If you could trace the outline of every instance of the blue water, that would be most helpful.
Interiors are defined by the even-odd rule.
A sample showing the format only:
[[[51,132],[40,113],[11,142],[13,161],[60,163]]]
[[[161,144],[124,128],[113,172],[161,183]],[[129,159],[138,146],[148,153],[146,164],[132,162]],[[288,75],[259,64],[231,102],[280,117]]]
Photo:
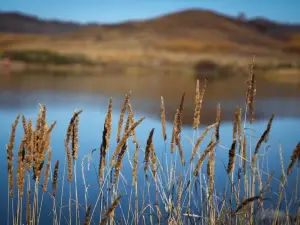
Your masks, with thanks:
[[[38,112],[38,103],[46,104],[47,108],[47,120],[50,125],[55,119],[57,123],[51,136],[52,160],[52,170],[57,159],[60,163],[57,196],[57,204],[60,204],[60,196],[65,152],[64,147],[64,139],[69,121],[75,109],[84,109],[80,116],[79,129],[79,152],[77,164],[77,173],[79,200],[81,204],[81,216],[85,216],[85,208],[84,188],[81,173],[81,163],[82,157],[87,156],[94,148],[99,149],[102,139],[102,132],[108,101],[108,96],[102,95],[97,96],[85,95],[70,95],[63,93],[35,93],[25,96],[20,102],[0,107],[0,142],[3,149],[0,153],[0,169],[1,173],[0,198],[3,203],[0,207],[1,213],[0,224],[6,224],[7,206],[7,167],[5,146],[8,142],[12,124],[19,112],[25,115],[27,119],[32,118],[34,122]],[[268,145],[264,143],[261,147],[260,153],[266,153],[264,161],[260,160],[260,165],[266,173],[275,170],[275,177],[279,179],[281,171],[279,155],[279,143],[282,147],[285,170],[287,167],[293,150],[300,139],[299,133],[300,127],[300,118],[278,117],[276,115],[270,132]],[[148,114],[146,118],[136,130],[137,138],[142,148],[145,148],[150,129],[155,128],[153,140],[156,153],[165,167],[166,163],[161,157],[165,152],[165,146],[167,147],[168,161],[173,157],[169,153],[172,124],[167,123],[167,139],[166,146],[163,141],[160,121]],[[127,182],[120,181],[119,191],[126,196],[121,200],[122,210],[118,209],[116,213],[127,218],[129,192],[127,192],[132,182],[132,171],[127,159],[133,157],[134,149],[131,143],[123,161],[122,175]],[[99,193],[99,189],[96,174],[99,163],[99,150],[93,153],[88,171],[87,160],[83,161],[86,181],[89,186],[88,204],[92,204],[93,208]],[[227,177],[225,168],[228,162],[228,151],[219,146],[216,148],[215,177],[216,192],[221,194],[224,190]],[[184,126],[182,133],[182,143],[185,159],[187,163],[185,167],[188,168],[192,149],[191,141],[194,135],[192,128]],[[113,99],[113,131],[111,137],[111,146],[108,154],[110,158],[116,146],[116,131],[122,98]],[[268,115],[266,115],[264,120],[258,121],[251,125],[247,123],[245,127],[253,129],[252,133],[248,129],[247,134],[253,135],[252,142],[252,153],[257,141],[264,131],[267,125]],[[40,224],[52,224],[52,201],[49,195],[45,192]],[[221,145],[229,149],[232,141],[232,122],[222,122],[220,131]],[[23,130],[20,122],[17,129],[14,153],[16,163],[18,150]],[[139,150],[139,162],[138,166],[139,182],[144,182],[143,160],[144,154]],[[296,181],[296,165],[289,178],[289,184],[291,190]],[[65,180],[64,192],[65,192],[63,205],[68,205],[68,197],[69,183]],[[209,141],[210,132],[199,147],[202,153]],[[1,98],[9,100],[11,93],[2,93]],[[178,174],[182,171],[178,153],[177,164]],[[146,114],[138,111],[135,115],[136,120]],[[99,203],[94,216],[96,222],[99,215]],[[202,167],[202,172],[206,177],[206,161]],[[68,210],[66,206],[62,212],[68,219]],[[203,124],[195,138],[201,134],[205,127]],[[273,181],[274,189],[278,189],[278,183]],[[270,199],[271,204],[276,204],[276,199]],[[138,104],[153,104],[153,102],[141,102]],[[26,210],[23,206],[23,216]],[[262,178],[267,180],[267,175]],[[48,190],[52,190],[50,184]],[[198,156],[193,162],[196,163]],[[137,106],[133,104],[133,109]],[[17,167],[13,166],[15,171]]]

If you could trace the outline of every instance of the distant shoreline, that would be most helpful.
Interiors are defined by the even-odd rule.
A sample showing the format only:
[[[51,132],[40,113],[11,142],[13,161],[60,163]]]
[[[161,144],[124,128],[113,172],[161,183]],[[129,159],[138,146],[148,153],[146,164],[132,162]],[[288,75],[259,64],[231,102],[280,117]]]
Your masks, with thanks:
[[[46,65],[42,65],[37,63],[29,63],[18,61],[12,60],[9,67],[11,72],[19,72],[31,70],[34,71],[50,71],[48,72],[55,71],[68,71],[72,72],[89,71],[96,71],[94,72],[100,71],[102,67],[100,66],[92,66],[94,67],[83,65],[78,64],[76,65],[54,65],[50,64]],[[0,60],[1,68],[2,70],[3,68],[3,60]]]

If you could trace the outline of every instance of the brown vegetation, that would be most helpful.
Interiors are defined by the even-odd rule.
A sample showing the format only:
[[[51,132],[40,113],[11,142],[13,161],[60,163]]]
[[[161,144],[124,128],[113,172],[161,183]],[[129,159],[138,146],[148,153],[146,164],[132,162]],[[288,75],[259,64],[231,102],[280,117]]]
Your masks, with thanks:
[[[9,34],[3,33],[0,39],[0,48],[13,50],[51,50],[57,53],[66,54],[82,55],[92,60],[108,63],[117,61],[136,64],[146,64],[150,68],[158,62],[174,62],[183,64],[197,61],[206,54],[211,54],[218,58],[224,54],[233,57],[244,57],[255,52],[257,56],[263,57],[269,60],[277,58],[279,60],[294,60],[290,52],[298,53],[298,36],[293,31],[299,29],[298,27],[292,28],[284,24],[278,24],[276,32],[271,33],[274,25],[260,21],[243,21],[213,12],[202,10],[188,10],[174,13],[143,21],[138,21],[109,25],[80,25],[65,23],[56,23],[55,29],[48,24],[52,21],[45,21],[44,32],[39,32],[41,28],[33,26],[31,30],[19,30],[22,22],[26,24],[28,17],[21,18],[18,24],[13,23]],[[286,40],[278,37],[279,32],[284,32],[291,41],[286,45]],[[31,18],[30,22],[40,25],[41,21],[34,22],[37,18]],[[0,25],[0,32],[9,31]],[[14,22],[13,16],[6,19]],[[60,33],[50,37],[49,33]],[[35,35],[43,33],[49,35]],[[13,34],[14,30],[19,33]],[[61,32],[63,27],[65,32]]]
[[[55,126],[55,122],[48,126],[46,106],[41,105],[37,116],[35,130],[30,119],[22,118],[23,129],[24,133],[18,150],[17,167],[17,173],[13,169],[15,136],[20,114],[12,125],[11,134],[7,148],[8,190],[8,207],[12,212],[8,211],[8,219],[12,218],[13,224],[23,223],[22,211],[24,194],[27,193],[26,212],[27,223],[40,224],[40,220],[49,220],[49,217],[41,218],[41,211],[43,207],[44,195],[49,194],[53,203],[51,218],[54,224],[58,224],[63,220],[69,219],[70,224],[75,220],[78,225],[84,217],[85,224],[91,224],[97,214],[97,224],[137,224],[141,221],[147,222],[156,220],[160,223],[176,224],[181,225],[192,221],[196,224],[233,224],[248,223],[252,224],[265,222],[264,214],[271,209],[278,211],[280,205],[284,205],[285,215],[284,221],[293,224],[299,223],[299,212],[295,210],[298,200],[297,189],[293,190],[288,179],[278,179],[271,173],[257,162],[260,158],[258,153],[264,142],[268,141],[274,114],[270,118],[265,130],[258,139],[248,133],[249,128],[242,128],[241,123],[250,121],[249,127],[254,123],[254,110],[256,86],[256,78],[251,72],[248,79],[248,92],[245,100],[246,106],[251,105],[249,119],[245,108],[245,121],[242,120],[240,107],[236,107],[234,117],[231,148],[221,145],[222,139],[220,135],[221,123],[221,105],[217,105],[216,122],[205,129],[199,137],[190,141],[192,148],[190,162],[186,166],[183,151],[188,154],[188,145],[182,145],[183,135],[182,121],[184,113],[185,93],[181,96],[180,104],[175,113],[171,140],[166,139],[163,132],[160,140],[164,142],[166,155],[161,158],[156,155],[159,151],[154,149],[154,127],[150,131],[147,141],[144,145],[145,149],[139,146],[136,134],[136,128],[144,121],[145,116],[134,122],[133,110],[130,101],[131,95],[126,95],[123,107],[120,112],[121,116],[117,128],[117,137],[112,138],[116,146],[111,159],[105,158],[108,141],[112,122],[112,100],[110,99],[104,126],[102,141],[102,148],[94,150],[82,158],[82,177],[84,181],[84,188],[78,188],[76,163],[79,155],[79,115],[84,111],[80,110],[74,112],[68,124],[65,140],[65,160],[64,169],[67,165],[69,171],[63,170],[61,179],[58,179],[59,161],[56,161],[52,178],[52,193],[47,191],[48,182],[51,163],[51,134]],[[227,173],[231,173],[231,179],[228,175],[224,184],[225,193],[218,193],[224,189],[217,189],[215,184],[216,178],[215,173],[216,155],[220,147],[222,151],[227,151],[229,155]],[[85,182],[84,160],[87,156],[89,164],[93,153],[99,150],[100,172],[95,176],[103,175],[103,181],[93,187]],[[196,85],[195,108],[194,112],[197,125],[190,128],[198,137],[200,112],[204,91],[209,85],[205,84],[201,95],[199,81]],[[282,177],[291,176],[292,168],[299,157],[299,143],[295,148],[290,158],[290,164],[285,172],[286,165],[282,165]],[[68,207],[64,202],[63,196],[65,176],[66,172],[69,186],[68,192],[69,196]],[[125,153],[128,153],[128,162],[132,169],[132,174],[122,173]],[[94,205],[88,204],[87,193],[94,190],[98,196]],[[13,185],[14,175],[17,179],[17,187],[18,193],[16,206],[18,210],[14,211],[14,190]],[[273,204],[265,206],[265,198],[267,194],[276,200],[278,207]],[[62,182],[60,205],[56,203],[57,186]],[[139,165],[144,165],[144,171],[152,176],[137,176]],[[210,132],[210,141],[201,152],[203,138]],[[32,154],[33,166],[24,167],[28,162],[24,156]],[[244,168],[244,189],[240,187],[241,174],[238,170]],[[85,195],[85,207],[78,195],[78,190],[82,190]],[[207,157],[207,179],[202,170]],[[269,189],[272,180],[279,187],[277,193],[274,187]],[[274,214],[268,221],[276,223],[278,215]],[[139,161],[138,154],[140,148],[144,155],[143,160]],[[125,113],[128,112],[125,128],[122,130]],[[236,150],[239,143],[242,148],[242,154],[238,154]],[[65,205],[68,209],[69,215],[61,213]],[[40,178],[44,170],[45,178],[42,187]],[[72,216],[73,204],[76,205],[76,217]],[[34,185],[31,184],[30,173],[34,175]],[[209,184],[204,189],[202,183],[203,179]],[[152,191],[155,191],[155,203],[153,208],[153,200]],[[129,142],[130,138],[135,145],[132,150]],[[168,148],[169,158],[167,154],[167,141],[172,143]],[[122,212],[125,208],[129,210],[127,216]],[[128,185],[128,180],[132,176],[132,185]],[[33,201],[30,197],[30,192],[34,192]],[[287,197],[287,190],[294,194]],[[162,119],[162,131],[166,120]],[[57,211],[58,206],[61,212],[59,218]],[[235,165],[237,157],[239,161],[239,166]],[[297,172],[294,179],[299,180]],[[251,142],[256,142],[254,149]],[[44,191],[39,194],[41,186]],[[252,153],[248,157],[246,151]],[[96,210],[100,203],[100,211]],[[179,156],[177,150],[174,146],[178,146]],[[46,163],[46,155],[48,151],[48,158]],[[197,162],[192,161],[196,156]],[[176,163],[179,158],[181,164]],[[125,202],[121,202],[121,195]],[[239,175],[234,179],[235,174]],[[165,159],[165,163],[160,162]]]

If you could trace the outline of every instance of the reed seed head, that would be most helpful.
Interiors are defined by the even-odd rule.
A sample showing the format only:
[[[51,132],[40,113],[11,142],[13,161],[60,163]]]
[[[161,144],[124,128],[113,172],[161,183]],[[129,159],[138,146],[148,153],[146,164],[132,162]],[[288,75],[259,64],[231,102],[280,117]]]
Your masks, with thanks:
[[[167,138],[166,129],[166,120],[165,111],[164,100],[162,96],[161,97],[161,115],[162,131],[162,135],[165,142]]]
[[[43,191],[46,192],[47,190],[48,183],[49,179],[49,175],[51,160],[52,155],[52,151],[50,148],[48,152],[48,157],[45,171],[44,176]]]
[[[199,125],[200,121],[199,122],[200,116],[199,114],[200,110],[200,89],[199,80],[197,80],[196,87],[195,105],[194,115],[193,128],[193,129],[197,129]]]
[[[147,141],[147,146],[146,144],[145,154],[144,163],[145,161],[144,170],[145,175],[148,168],[149,160],[151,149],[153,147],[152,140],[154,132],[154,128],[150,131]]]
[[[291,173],[293,165],[294,165],[297,159],[299,160],[300,154],[300,143],[299,141],[295,148],[290,159],[290,161],[289,165],[287,169],[287,175],[289,175]]]
[[[101,221],[100,224],[101,225],[105,225],[108,219],[108,217],[112,217],[111,218],[114,216],[114,212],[115,208],[119,205],[120,200],[122,196],[120,194],[113,202],[112,204],[107,210],[103,216]]]
[[[124,118],[126,109],[129,102],[130,96],[130,94],[126,94],[125,97],[123,105],[121,111],[119,120],[118,124],[117,139],[117,144],[120,140],[121,132]]]
[[[56,194],[57,185],[58,177],[59,161],[60,160],[57,160],[55,164],[53,176],[52,187],[52,194],[55,198]]]
[[[195,145],[192,151],[192,155],[190,159],[190,163],[191,163],[197,153],[197,151],[202,141],[207,134],[210,129],[212,129],[212,128],[217,126],[217,123],[215,123],[207,127],[206,128],[202,134],[197,140]]]

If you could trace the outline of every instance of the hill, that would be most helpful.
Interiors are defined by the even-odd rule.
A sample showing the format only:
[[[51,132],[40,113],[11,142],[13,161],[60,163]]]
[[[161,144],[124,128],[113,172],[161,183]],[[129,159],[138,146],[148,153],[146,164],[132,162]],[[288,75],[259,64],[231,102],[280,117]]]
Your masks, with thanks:
[[[274,38],[276,38],[282,40],[289,40],[290,37],[300,32],[300,24],[285,24],[276,22],[263,18],[257,18],[247,21],[247,23],[251,25],[257,30],[262,33],[266,34]]]
[[[18,33],[23,34],[49,34],[47,35],[59,34],[67,32],[71,32],[84,26],[84,25],[78,23],[72,22],[68,22],[52,20],[44,20],[34,16],[30,15],[26,15],[21,13],[11,12],[8,13],[0,12],[0,32]]]
[[[300,25],[284,24],[260,18],[245,20],[205,10],[185,10],[142,21],[130,21],[117,24],[83,24],[68,22],[44,20],[34,17],[12,13],[0,13],[0,32],[2,32],[2,40],[7,41],[2,43],[0,38],[0,46],[11,49],[50,50],[65,54],[82,54],[94,60],[105,62],[111,61],[149,64],[158,63],[174,63],[193,64],[203,57],[225,62],[242,61],[244,55],[249,59],[254,54],[263,58],[294,60],[294,54],[300,53],[299,43]],[[21,36],[35,35],[34,43],[28,38],[21,38]]]

